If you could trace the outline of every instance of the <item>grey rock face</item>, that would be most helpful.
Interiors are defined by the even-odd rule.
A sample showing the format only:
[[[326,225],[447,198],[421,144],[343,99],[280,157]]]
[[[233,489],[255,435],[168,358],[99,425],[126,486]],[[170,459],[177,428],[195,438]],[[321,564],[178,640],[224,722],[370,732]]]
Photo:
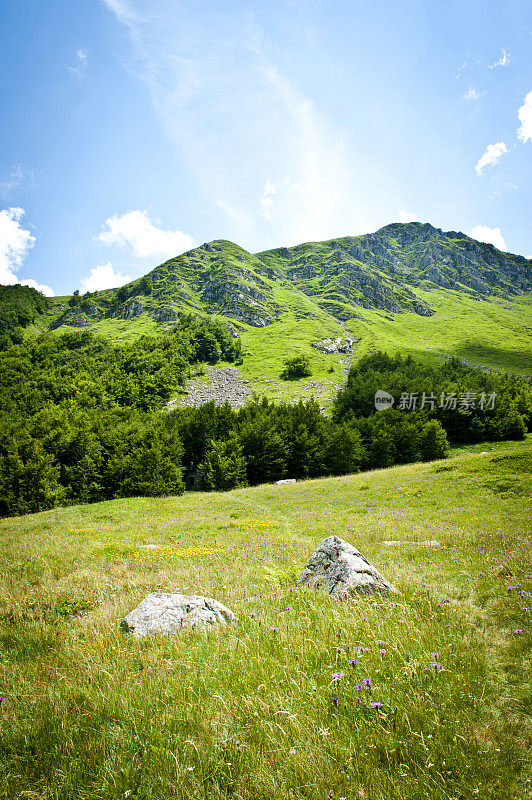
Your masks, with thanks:
[[[233,621],[235,617],[232,611],[214,599],[196,595],[189,596],[180,594],[161,593],[157,592],[149,595],[132,611],[121,621],[121,629],[125,632],[140,638],[152,633],[160,633],[171,635],[194,628],[201,628],[205,629],[218,624],[224,625]]]
[[[330,354],[338,352],[343,353],[351,353],[359,339],[355,339],[347,336],[344,342],[341,336],[334,339],[325,339],[315,343],[311,343],[311,346],[323,352]]]
[[[178,313],[174,308],[163,307],[155,310],[153,314],[154,319],[159,322],[177,321],[179,317]]]
[[[330,536],[322,541],[307,563],[298,581],[299,585],[309,584],[322,589],[338,599],[346,599],[350,596],[357,593],[375,593],[398,592],[395,588],[377,571],[359,551],[346,541],[336,536]]]
[[[131,299],[122,306],[111,314],[110,313],[111,318],[122,319],[132,319],[146,311],[142,303],[136,299]]]

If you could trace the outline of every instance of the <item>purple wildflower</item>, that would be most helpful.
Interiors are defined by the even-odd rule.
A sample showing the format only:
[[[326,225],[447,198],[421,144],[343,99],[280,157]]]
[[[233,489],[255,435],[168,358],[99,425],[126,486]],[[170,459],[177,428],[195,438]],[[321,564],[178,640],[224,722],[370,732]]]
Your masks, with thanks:
[[[344,677],[344,673],[342,672],[334,672],[332,676],[332,680],[335,681],[339,680]]]
[[[332,701],[334,705],[338,705],[339,703],[339,699],[336,697],[335,696],[332,700]]]
[[[359,663],[357,659],[350,659],[348,662],[349,664],[353,666],[358,663]]]
[[[371,708],[377,709],[381,707],[382,707],[383,703],[381,702],[372,702],[370,705]]]
[[[519,628],[515,630],[515,633],[518,634],[522,633],[524,630],[523,628]]]

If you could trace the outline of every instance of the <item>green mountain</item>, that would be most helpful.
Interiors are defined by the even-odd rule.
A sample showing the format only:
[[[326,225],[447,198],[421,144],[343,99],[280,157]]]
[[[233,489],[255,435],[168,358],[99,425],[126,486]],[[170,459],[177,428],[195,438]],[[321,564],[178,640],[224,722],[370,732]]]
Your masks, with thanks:
[[[473,365],[532,375],[532,307],[530,303],[532,284],[532,260],[507,253],[456,232],[444,232],[426,223],[391,224],[372,234],[304,244],[253,254],[226,240],[212,241],[159,265],[147,275],[119,289],[52,299],[47,311],[36,309],[30,322],[30,331],[90,329],[120,343],[173,327],[181,312],[216,315],[242,338],[243,354],[240,376],[251,390],[278,400],[316,396],[323,407],[328,407],[347,371],[348,363],[376,350],[411,355],[419,361],[437,363],[454,354]],[[311,359],[312,379],[287,383],[279,379],[284,358],[304,354]]]
[[[461,233],[440,231],[427,223],[390,224],[373,234],[277,249],[253,254],[224,239],[205,244],[156,267],[146,278],[135,281],[120,290],[110,290],[86,296],[74,307],[65,307],[54,322],[54,326],[86,327],[103,318],[132,320],[145,314],[157,322],[172,322],[184,310],[221,315],[239,325],[262,327],[272,324],[291,312],[299,316],[320,318],[325,314],[341,322],[358,317],[361,309],[377,309],[395,313],[410,312],[430,317],[436,310],[421,292],[442,290],[481,300],[494,296],[508,300],[532,290],[532,263],[521,256],[504,253],[489,244],[477,242]]]

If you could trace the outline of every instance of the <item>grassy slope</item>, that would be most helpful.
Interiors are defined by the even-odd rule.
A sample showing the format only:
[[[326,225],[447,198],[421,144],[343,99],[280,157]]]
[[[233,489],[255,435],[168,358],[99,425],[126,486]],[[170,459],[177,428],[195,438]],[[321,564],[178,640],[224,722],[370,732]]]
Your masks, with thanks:
[[[187,307],[184,301],[195,303],[200,309],[206,307],[202,299],[202,288],[213,278],[235,284],[252,284],[266,295],[265,308],[273,316],[281,314],[277,321],[262,328],[240,324],[246,354],[241,370],[255,391],[275,399],[296,399],[314,394],[324,407],[328,407],[336,385],[341,382],[343,355],[324,355],[312,348],[311,343],[327,337],[346,334],[346,326],[328,312],[323,300],[336,294],[337,267],[331,242],[306,243],[291,249],[291,261],[276,250],[253,255],[231,242],[221,240],[210,243],[214,250],[195,249],[157,267],[153,295],[141,298],[146,307]],[[490,302],[477,301],[460,292],[415,288],[416,295],[437,311],[433,316],[425,317],[412,312],[396,313],[343,304],[344,311],[357,315],[348,321],[347,329],[361,340],[354,355],[354,361],[367,352],[377,349],[410,354],[421,361],[439,361],[448,354],[455,354],[473,363],[491,368],[532,375],[532,352],[530,346],[532,330],[532,294],[509,301],[493,297]],[[146,333],[154,333],[169,327],[168,323],[157,324],[147,312],[132,320],[102,319],[89,327],[120,343]],[[283,358],[304,352],[312,358],[313,376],[309,381],[323,384],[322,390],[306,380],[288,383],[279,380]],[[318,293],[308,298],[287,275],[290,267],[304,262],[316,277],[300,283]],[[403,248],[402,253],[412,264],[412,274],[421,274],[417,265],[428,243],[421,241]],[[386,285],[395,287],[399,295],[403,291],[389,271],[377,268],[370,262],[367,270]],[[108,309],[114,298],[115,290],[97,292],[90,300]],[[54,298],[52,317],[65,307],[67,298]],[[348,247],[360,239],[348,238],[340,241]],[[453,240],[442,240],[441,247],[453,247]],[[49,324],[51,318],[43,318],[38,324]],[[455,247],[461,246],[462,240],[456,240]]]
[[[341,354],[329,355],[323,354],[311,347],[311,343],[325,337],[350,334],[360,340],[353,357],[353,363],[367,353],[379,349],[391,353],[399,352],[424,362],[441,362],[446,355],[454,354],[470,362],[493,369],[532,375],[532,352],[530,345],[532,330],[532,307],[529,296],[512,304],[497,302],[478,302],[452,292],[435,291],[425,292],[418,290],[418,294],[436,309],[436,314],[427,318],[414,313],[391,314],[376,310],[356,309],[360,319],[349,319],[346,332],[341,322],[324,315],[316,318],[298,319],[290,316],[265,328],[250,328],[241,335],[246,353],[241,371],[250,378],[254,389],[275,399],[296,398],[314,395],[325,407],[329,406],[336,385],[341,381],[341,364],[345,357]],[[313,376],[309,379],[288,383],[278,380],[283,358],[296,353],[305,353],[311,357]],[[316,381],[324,385],[323,391],[307,385],[309,381]],[[333,373],[327,372],[331,364],[334,369]]]
[[[531,738],[526,715],[530,710],[528,648],[530,644],[530,507],[532,442],[498,445],[487,456],[470,453],[442,462],[404,466],[352,476],[310,481],[287,487],[268,485],[221,494],[189,494],[180,498],[134,499],[61,509],[1,522],[1,633],[0,776],[1,796],[45,798],[247,798],[366,798],[373,800],[488,798],[519,800],[527,795],[526,757]],[[356,545],[401,590],[398,596],[340,603],[306,588],[292,588],[306,558],[325,535],[340,534]],[[133,640],[119,633],[118,621],[150,591],[200,592],[217,598],[235,610],[237,622],[225,630],[168,639]],[[437,538],[443,545],[438,549],[410,546],[385,549],[383,539],[419,541]],[[141,544],[160,544],[160,550],[142,550]],[[373,689],[356,687],[370,676]],[[331,681],[334,672],[345,673],[337,683]]]

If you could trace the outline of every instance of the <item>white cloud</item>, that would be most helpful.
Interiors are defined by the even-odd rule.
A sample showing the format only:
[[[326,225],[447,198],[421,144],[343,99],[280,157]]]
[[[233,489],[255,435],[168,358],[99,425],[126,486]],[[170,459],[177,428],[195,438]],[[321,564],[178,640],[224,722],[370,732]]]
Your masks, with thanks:
[[[17,163],[11,170],[8,175],[0,180],[0,196],[7,197],[12,191],[20,186],[24,178],[24,173],[21,165]]]
[[[93,292],[99,290],[115,288],[128,283],[131,279],[129,275],[123,275],[119,272],[115,272],[111,262],[98,265],[92,269],[88,277],[81,280],[81,288],[83,292]]]
[[[87,65],[88,57],[87,52],[83,49],[78,49],[76,53],[74,63],[66,67],[71,72],[81,77],[84,73]]]
[[[519,139],[523,142],[532,141],[532,91],[527,93],[523,104],[518,111],[518,117],[521,125],[517,133]]]
[[[50,297],[55,296],[55,292],[52,288],[45,284],[40,284],[32,279],[22,279],[17,282],[23,285],[31,287],[39,291],[44,295]]]
[[[493,228],[483,225],[478,225],[466,234],[468,236],[479,241],[492,244],[500,250],[506,252],[508,248],[507,247],[499,227]]]
[[[468,59],[466,59],[458,69],[456,75],[456,79],[460,79],[461,78],[463,73],[470,65]]]
[[[502,156],[504,154],[508,152],[505,142],[500,142],[495,144],[491,144],[487,146],[486,150],[477,163],[475,167],[477,174],[481,175],[483,170],[487,166],[492,166],[496,165]]]
[[[321,113],[309,96],[283,74],[272,56],[274,51],[250,10],[238,13],[216,0],[206,0],[198,6],[166,0],[103,0],[128,31],[134,53],[126,66],[147,85],[164,131],[177,150],[209,203],[226,210],[228,234],[250,249],[373,230],[376,222],[382,223],[377,196],[383,188],[378,166],[346,150],[346,134]]]
[[[417,222],[419,221],[419,217],[404,210],[405,209],[400,209],[398,213],[399,213],[399,218],[401,223]]]
[[[40,291],[47,296],[54,296],[55,292],[47,285],[38,283],[34,280],[29,278],[18,279],[16,273],[21,266],[28,253],[33,247],[36,241],[34,236],[22,226],[22,219],[25,213],[24,209],[17,207],[0,210],[0,284],[7,285],[20,284],[30,286]]]
[[[11,208],[0,211],[0,284],[11,284],[19,282],[15,272],[19,268],[30,249],[34,246],[35,238],[28,230],[22,227],[21,222],[25,212],[22,208]]]
[[[487,93],[483,92],[479,92],[475,87],[470,87],[467,92],[463,95],[463,99],[474,102]]]
[[[168,231],[156,226],[161,222],[155,219],[155,224],[150,220],[146,211],[134,210],[120,216],[116,215],[107,219],[104,224],[105,229],[97,236],[98,240],[107,245],[128,246],[132,249],[134,256],[138,258],[157,258],[166,259],[180,254],[195,247],[195,241],[188,235],[179,231]]]
[[[116,15],[120,22],[127,23],[134,20],[136,15],[126,0],[104,0],[104,2],[112,12]]]
[[[291,186],[291,181],[289,177],[286,177],[277,181],[273,181],[269,179],[266,181],[261,199],[260,198],[261,214],[265,220],[270,221],[274,219],[274,206],[279,192]]]
[[[510,63],[510,59],[509,54],[507,50],[503,48],[501,51],[501,56],[497,61],[490,65],[488,65],[488,69],[494,69],[498,67],[507,67]]]

